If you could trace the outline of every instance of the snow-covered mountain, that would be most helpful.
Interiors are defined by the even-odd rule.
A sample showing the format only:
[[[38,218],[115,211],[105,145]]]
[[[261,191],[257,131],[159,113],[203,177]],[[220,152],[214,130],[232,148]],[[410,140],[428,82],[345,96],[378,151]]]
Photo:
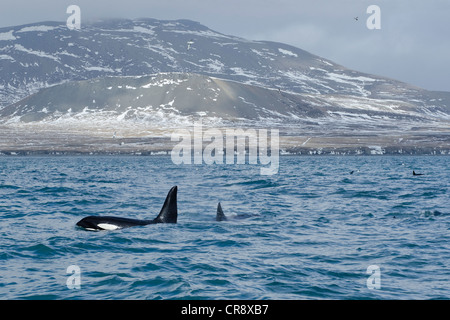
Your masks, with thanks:
[[[136,133],[136,123],[144,124],[140,129],[189,125],[197,117],[216,125],[228,125],[237,121],[246,125],[277,126],[287,135],[313,136],[330,135],[376,135],[391,134],[395,131],[408,134],[426,132],[429,141],[442,141],[449,147],[450,93],[428,91],[395,80],[354,71],[295,47],[280,43],[249,40],[222,34],[190,20],[165,21],[150,19],[134,20],[112,20],[82,25],[82,30],[69,30],[64,23],[46,22],[0,29],[0,124],[7,125],[33,123],[38,125],[25,130],[41,130],[50,124],[59,126],[55,132],[70,130],[92,131],[92,127],[105,125],[109,136],[112,128],[131,126],[131,135]],[[399,141],[408,140],[402,136]]]
[[[0,105],[9,105],[43,88],[68,81],[89,79],[110,76],[137,76],[168,72],[196,73],[271,88],[298,93],[351,95],[375,98],[396,98],[400,96],[412,99],[419,98],[427,102],[433,98],[426,91],[400,82],[347,69],[330,61],[289,45],[264,41],[252,41],[219,33],[190,20],[165,21],[150,19],[138,20],[111,20],[88,24],[83,24],[81,30],[69,30],[65,24],[56,22],[46,22],[0,29]]]

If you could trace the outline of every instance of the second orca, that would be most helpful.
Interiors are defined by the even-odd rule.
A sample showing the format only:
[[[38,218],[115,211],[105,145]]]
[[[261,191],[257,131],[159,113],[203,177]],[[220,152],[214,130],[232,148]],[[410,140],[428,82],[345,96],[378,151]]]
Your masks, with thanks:
[[[217,221],[226,221],[230,218],[225,215],[221,207],[221,203],[219,202],[217,207],[216,220]],[[229,217],[235,219],[243,219],[248,218],[256,216],[252,214],[240,214],[238,215],[231,216]]]

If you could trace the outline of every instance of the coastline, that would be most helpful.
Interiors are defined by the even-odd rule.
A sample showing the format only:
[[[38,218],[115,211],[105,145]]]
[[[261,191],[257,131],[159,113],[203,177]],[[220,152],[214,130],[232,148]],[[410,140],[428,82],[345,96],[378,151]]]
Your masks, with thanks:
[[[119,139],[115,144],[110,141],[97,140],[92,143],[79,143],[79,144],[67,142],[60,144],[45,143],[33,144],[28,143],[22,145],[18,144],[8,145],[2,144],[0,148],[0,156],[57,156],[61,155],[74,156],[117,155],[142,156],[161,156],[170,155],[175,144],[167,138],[154,138]],[[428,145],[419,147],[412,145],[394,145],[370,146],[358,144],[353,145],[345,144],[330,145],[328,142],[318,139],[314,145],[309,147],[290,146],[289,144],[283,142],[283,137],[280,137],[280,145],[279,156],[286,156],[292,155],[305,156],[360,156],[405,155],[450,155],[450,146],[436,146]],[[248,154],[248,146],[246,146],[246,151]],[[222,150],[226,153],[226,147]]]
[[[159,128],[144,126],[135,127],[119,126],[103,127],[94,125],[65,127],[39,125],[0,125],[0,156],[29,155],[141,155],[145,156],[158,155],[169,155],[180,140],[171,141],[171,134],[182,127],[166,128]],[[432,130],[424,128],[419,128],[415,130],[396,131],[370,130],[328,130],[324,132],[317,130],[306,130],[291,128],[280,128],[279,139],[279,155],[450,155],[450,131],[443,127]],[[203,149],[210,144],[211,140],[203,139]],[[226,144],[223,142],[223,149],[226,153]],[[248,152],[248,141],[245,150]]]

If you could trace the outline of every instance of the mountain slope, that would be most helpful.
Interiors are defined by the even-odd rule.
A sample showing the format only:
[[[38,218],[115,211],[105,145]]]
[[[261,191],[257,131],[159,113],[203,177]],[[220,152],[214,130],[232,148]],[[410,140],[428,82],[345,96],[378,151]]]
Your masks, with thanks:
[[[111,77],[80,81],[75,81],[47,88],[1,110],[0,115],[9,122],[36,122],[40,121],[53,122],[63,119],[94,120],[102,121],[121,120],[141,120],[156,125],[165,119],[178,120],[186,123],[200,117],[216,120],[258,122],[262,125],[268,121],[286,124],[312,123],[330,118],[337,123],[342,123],[346,119],[359,118],[361,125],[370,121],[379,121],[381,125],[390,121],[407,120],[411,123],[431,121],[439,121],[442,117],[450,119],[450,114],[442,113],[437,115],[431,110],[419,107],[412,103],[402,101],[338,95],[295,94],[197,74],[173,73],[161,73],[156,75],[133,77]]]
[[[18,121],[28,122],[35,121],[55,121],[61,118],[67,118],[71,117],[91,119],[95,118],[129,120],[161,121],[165,117],[186,117],[186,122],[193,117],[206,117],[221,120],[256,120],[299,117],[303,118],[325,116],[323,108],[309,104],[308,100],[299,95],[282,93],[277,90],[272,90],[231,81],[194,74],[174,73],[161,73],[156,75],[136,77],[112,77],[68,83],[45,89],[3,109],[0,113],[4,118],[9,118],[11,122]]]

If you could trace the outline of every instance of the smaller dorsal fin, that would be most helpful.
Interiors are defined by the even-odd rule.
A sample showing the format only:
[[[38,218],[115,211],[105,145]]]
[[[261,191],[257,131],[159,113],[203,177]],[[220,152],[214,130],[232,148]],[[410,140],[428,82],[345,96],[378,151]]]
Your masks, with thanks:
[[[217,208],[216,222],[217,221],[223,221],[227,220],[227,219],[223,212],[220,202],[219,201]]]

